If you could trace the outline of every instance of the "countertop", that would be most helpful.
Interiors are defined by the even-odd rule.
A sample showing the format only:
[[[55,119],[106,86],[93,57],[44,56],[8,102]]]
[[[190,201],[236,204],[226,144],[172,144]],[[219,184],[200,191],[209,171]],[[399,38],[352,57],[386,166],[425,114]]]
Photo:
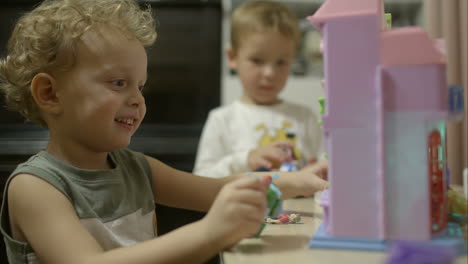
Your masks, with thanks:
[[[310,198],[285,200],[283,208],[290,213],[297,213],[301,214],[301,220],[302,224],[268,224],[263,231],[260,238],[251,238],[242,240],[237,246],[230,251],[222,252],[223,264],[290,264],[303,263],[312,264],[317,263],[324,264],[350,263],[383,264],[387,257],[387,253],[379,252],[356,251],[336,250],[310,249],[308,246],[310,240],[322,221],[322,209],[314,199]],[[468,256],[457,257],[456,264],[464,264],[468,263]]]

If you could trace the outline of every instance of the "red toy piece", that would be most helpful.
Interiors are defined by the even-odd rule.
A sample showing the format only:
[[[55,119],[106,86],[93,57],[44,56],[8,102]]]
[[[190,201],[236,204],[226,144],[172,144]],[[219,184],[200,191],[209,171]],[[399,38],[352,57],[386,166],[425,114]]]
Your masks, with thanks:
[[[428,154],[429,166],[430,191],[431,197],[430,196],[431,208],[431,229],[432,233],[436,233],[445,229],[447,222],[446,193],[443,168],[443,160],[440,160],[440,156],[443,155],[442,143],[442,139],[439,131],[435,130],[430,133],[428,145],[429,145],[429,150]]]
[[[288,223],[289,221],[289,216],[285,213],[281,213],[281,214],[277,216],[277,219],[281,221],[283,223]]]

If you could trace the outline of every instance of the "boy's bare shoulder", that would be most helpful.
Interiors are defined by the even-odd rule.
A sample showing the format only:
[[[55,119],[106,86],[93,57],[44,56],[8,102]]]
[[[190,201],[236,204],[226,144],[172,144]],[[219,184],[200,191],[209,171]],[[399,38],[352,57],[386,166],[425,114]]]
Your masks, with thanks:
[[[17,174],[10,182],[8,186],[8,210],[9,214],[11,231],[14,239],[26,242],[34,248],[35,254],[43,261],[49,263],[84,263],[79,260],[89,256],[89,252],[93,252],[102,251],[98,244],[80,223],[72,205],[65,195],[58,190],[53,186],[40,178],[30,174]]]
[[[34,210],[34,205],[39,206],[42,204],[45,206],[49,206],[61,200],[69,201],[63,194],[50,184],[40,178],[30,174],[22,173],[24,174],[19,174],[12,178],[8,186],[8,202],[10,211]]]
[[[49,185],[51,189],[55,189],[50,184],[38,177],[34,175],[26,173],[20,173],[12,178],[8,186],[8,191],[9,195],[14,195],[18,192],[19,196],[23,197],[28,195],[24,193],[21,193],[27,190],[31,191],[31,193],[33,196],[35,192],[46,191],[42,189],[47,187]]]
[[[62,213],[64,211],[59,208],[67,208],[66,203],[69,201],[62,194],[51,185],[42,179],[30,174],[26,174],[19,174],[12,178],[8,186],[7,193],[8,213],[10,225],[11,235],[16,240],[25,242],[28,241],[25,234],[27,231],[37,229],[36,225],[41,219],[46,221],[48,217],[54,218],[52,214],[43,215],[48,210],[52,209],[56,212]]]
[[[37,219],[34,215],[36,213],[43,214],[45,210],[50,211],[51,209],[60,211],[60,209],[66,208],[68,209],[73,208],[67,198],[62,193],[49,183],[40,178],[30,174],[19,174],[12,178],[8,186],[8,204],[10,217],[19,221],[17,224],[21,224],[21,222]]]

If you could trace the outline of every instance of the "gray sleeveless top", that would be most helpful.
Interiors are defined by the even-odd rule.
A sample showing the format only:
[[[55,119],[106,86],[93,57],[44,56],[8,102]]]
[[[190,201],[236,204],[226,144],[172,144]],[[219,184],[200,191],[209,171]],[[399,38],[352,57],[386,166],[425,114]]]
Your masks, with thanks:
[[[65,163],[44,151],[40,152],[18,166],[8,179],[5,189],[0,216],[0,229],[3,235],[10,264],[39,263],[34,251],[28,243],[19,241],[12,238],[9,222],[7,196],[8,186],[12,178],[16,175],[25,173],[33,175],[46,181],[65,195],[73,206],[82,224],[93,236],[106,251],[118,247],[127,246],[156,237],[156,217],[154,212],[155,206],[153,196],[151,170],[147,161],[143,154],[124,149],[108,154],[115,168],[108,170],[85,170],[74,167]]]

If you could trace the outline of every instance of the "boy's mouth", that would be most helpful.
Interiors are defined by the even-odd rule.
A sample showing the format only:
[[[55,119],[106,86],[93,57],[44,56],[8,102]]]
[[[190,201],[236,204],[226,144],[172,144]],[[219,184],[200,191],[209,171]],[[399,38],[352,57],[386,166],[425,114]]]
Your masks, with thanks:
[[[261,86],[261,90],[267,91],[271,91],[275,89],[274,88],[272,85],[264,85],[266,86]]]
[[[136,119],[130,118],[116,118],[115,120],[116,122],[128,125],[133,125],[133,124],[135,120]]]

